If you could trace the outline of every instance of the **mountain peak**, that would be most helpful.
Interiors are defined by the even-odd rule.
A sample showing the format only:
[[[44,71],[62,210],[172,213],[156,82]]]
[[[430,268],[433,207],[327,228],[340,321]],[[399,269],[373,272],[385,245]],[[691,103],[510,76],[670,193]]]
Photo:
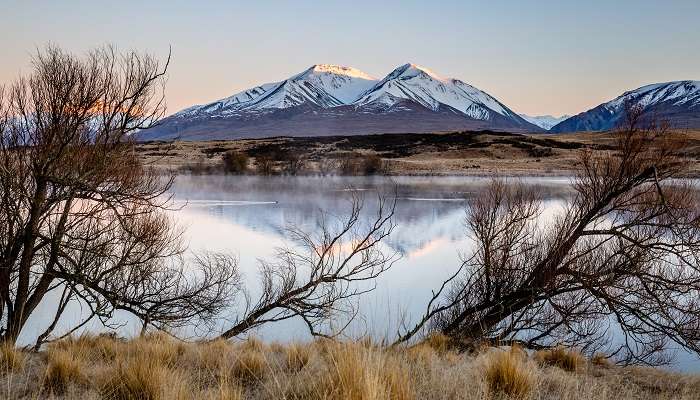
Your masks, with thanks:
[[[514,124],[536,129],[537,128],[524,120],[490,95],[478,89],[459,80],[442,78],[430,69],[411,63],[407,63],[396,68],[370,90],[363,94],[355,103],[362,106],[373,105],[389,109],[398,105],[407,100],[417,103],[433,111],[437,112],[448,107],[470,118],[485,121],[490,121],[500,118],[510,119]]]
[[[315,64],[310,67],[306,72],[311,73],[328,73],[336,75],[339,75],[368,80],[375,80],[377,79],[368,74],[358,69],[351,67],[344,66],[332,64]]]
[[[425,75],[433,79],[440,81],[444,81],[445,79],[441,77],[433,71],[425,67],[412,63],[406,63],[395,69],[396,76],[407,77],[412,77],[421,75]]]

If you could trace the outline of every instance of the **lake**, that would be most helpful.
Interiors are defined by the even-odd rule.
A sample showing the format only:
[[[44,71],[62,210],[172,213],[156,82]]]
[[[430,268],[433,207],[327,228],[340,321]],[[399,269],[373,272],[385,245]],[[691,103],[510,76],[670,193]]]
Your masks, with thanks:
[[[368,219],[377,211],[377,193],[397,197],[394,232],[383,245],[383,251],[396,253],[400,258],[376,282],[375,290],[362,296],[358,305],[358,315],[346,333],[354,337],[369,334],[376,338],[394,339],[401,320],[415,320],[424,310],[432,291],[460,265],[460,254],[468,252],[470,247],[464,224],[466,199],[477,194],[490,179],[474,177],[257,177],[235,176],[179,176],[172,187],[173,203],[177,210],[172,212],[173,219],[184,232],[184,239],[190,252],[217,251],[236,255],[254,299],[257,290],[259,259],[273,260],[276,248],[295,245],[289,239],[287,228],[294,226],[309,233],[317,231],[320,218],[343,221],[349,211],[353,194],[364,197],[364,217]],[[557,210],[557,206],[571,191],[569,178],[532,178],[521,178],[544,199],[544,218]],[[266,340],[284,341],[309,338],[302,321],[289,320],[261,327],[255,334]],[[695,356],[680,353],[676,367],[688,370],[700,370],[700,363]],[[126,318],[122,330],[126,334],[136,332],[137,328]],[[33,317],[27,330],[38,332],[41,320]],[[198,326],[181,333],[190,336],[206,334]],[[78,320],[81,310],[74,306],[72,317],[64,323]],[[98,329],[94,323],[87,329]]]

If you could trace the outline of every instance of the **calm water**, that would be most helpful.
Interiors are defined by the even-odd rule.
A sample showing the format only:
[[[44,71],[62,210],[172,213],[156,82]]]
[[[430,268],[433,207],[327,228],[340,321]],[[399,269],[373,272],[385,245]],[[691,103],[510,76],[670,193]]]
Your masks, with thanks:
[[[363,222],[367,222],[376,212],[378,193],[398,196],[395,219],[396,228],[384,245],[384,251],[397,253],[401,257],[377,282],[376,290],[362,297],[359,316],[348,332],[353,335],[370,334],[379,337],[394,337],[398,319],[420,315],[432,290],[456,269],[460,262],[459,253],[468,249],[463,223],[465,198],[479,191],[487,181],[482,179],[440,178],[269,178],[220,176],[216,177],[180,177],[173,189],[175,202],[184,206],[177,214],[177,220],[185,227],[189,248],[193,251],[210,250],[230,252],[238,256],[242,268],[255,293],[258,259],[272,259],[276,247],[290,246],[286,229],[293,225],[307,232],[317,232],[319,220],[324,213],[330,213],[328,220],[345,220],[353,193],[364,197]],[[259,333],[266,338],[282,340],[306,336],[304,327],[297,321],[267,327]],[[566,194],[568,179],[534,182],[548,198],[560,197]]]
[[[316,232],[322,214],[331,220],[342,220],[349,210],[352,193],[363,195],[365,223],[376,210],[376,195],[380,193],[398,196],[395,220],[396,228],[384,245],[384,251],[397,253],[401,258],[377,280],[375,290],[363,296],[357,306],[360,312],[348,331],[351,336],[370,334],[378,338],[394,338],[400,319],[412,320],[422,313],[432,291],[460,265],[460,253],[468,252],[470,246],[463,226],[465,199],[479,192],[489,180],[480,178],[430,177],[402,177],[315,178],[206,176],[182,176],[177,179],[172,190],[174,203],[181,207],[172,217],[185,232],[185,238],[190,252],[211,251],[228,252],[237,256],[253,296],[257,293],[257,267],[260,259],[273,259],[276,247],[292,246],[285,229],[293,225],[309,232]],[[556,212],[557,206],[570,191],[568,178],[527,178],[526,183],[533,186],[545,201],[545,214]],[[255,333],[265,339],[282,341],[307,338],[305,327],[298,321],[293,320],[264,327]],[[694,356],[681,353],[677,367],[684,369],[700,370],[700,364]],[[52,312],[47,310],[31,320],[25,340],[30,341],[43,324],[41,316]],[[128,335],[138,329],[125,318],[121,332]],[[194,327],[181,333],[187,335],[199,335],[205,333]],[[76,305],[72,311],[73,320],[77,320],[82,311]],[[99,323],[89,325],[88,329],[99,329]]]

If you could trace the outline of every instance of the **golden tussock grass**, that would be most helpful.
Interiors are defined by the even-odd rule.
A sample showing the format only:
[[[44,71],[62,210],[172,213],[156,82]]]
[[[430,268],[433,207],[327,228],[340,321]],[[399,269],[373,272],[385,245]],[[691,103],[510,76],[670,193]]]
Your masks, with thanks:
[[[20,371],[24,366],[26,357],[24,353],[16,348],[11,344],[3,342],[0,345],[0,375],[2,374]]]
[[[51,344],[39,353],[21,352],[7,345],[0,354],[4,365],[15,365],[13,373],[0,375],[0,398],[27,399],[189,400],[194,399],[217,400],[468,400],[485,400],[506,398],[619,400],[656,398],[667,399],[696,399],[700,390],[700,378],[694,375],[675,374],[659,369],[618,367],[598,355],[589,362],[577,352],[560,348],[531,355],[519,348],[485,348],[477,354],[459,353],[445,337],[434,336],[414,346],[390,348],[370,341],[342,342],[324,339],[305,343],[266,344],[257,339],[235,342],[216,340],[208,342],[185,343],[164,335],[149,335],[127,341],[105,336],[82,336]]]
[[[602,353],[595,353],[591,358],[590,360],[591,364],[601,367],[605,368],[609,368],[613,366],[613,364],[608,357],[608,356]]]
[[[408,364],[391,352],[372,346],[368,346],[366,341],[354,343],[338,343],[324,340],[312,347],[297,344],[292,352],[295,356],[313,351],[314,347],[321,350],[318,358],[309,358],[302,370],[296,369],[292,376],[282,381],[278,379],[269,398],[279,398],[301,400],[341,399],[346,400],[411,400],[415,398]],[[321,365],[314,365],[311,361],[321,361]]]
[[[285,355],[287,368],[291,371],[298,371],[302,369],[309,363],[311,356],[311,348],[305,345],[297,343],[293,343],[286,347],[283,347],[283,351]]]
[[[235,356],[231,370],[231,375],[235,378],[241,381],[249,384],[262,381],[266,371],[270,368],[265,354],[260,351],[251,350],[253,351],[241,351],[234,355]]]
[[[441,354],[446,354],[449,350],[453,350],[455,346],[453,340],[447,336],[441,333],[433,333],[428,335],[426,339],[421,343],[426,345],[433,349],[437,352]]]
[[[585,367],[586,363],[586,359],[578,351],[567,349],[561,346],[557,346],[556,348],[550,349],[540,350],[535,353],[534,357],[537,362],[543,365],[555,366],[567,371],[574,372],[579,371]]]
[[[133,400],[137,399],[152,400],[167,399],[172,392],[181,383],[180,378],[159,361],[145,355],[130,359],[126,362],[122,362],[105,372],[101,378],[100,391],[104,398],[116,400]]]
[[[207,372],[217,375],[225,374],[223,371],[230,362],[231,344],[224,340],[218,339],[213,341],[200,343],[195,346],[192,346],[196,351],[194,355],[194,360],[191,361],[199,368]]]
[[[351,400],[358,400],[363,399],[372,400],[377,399],[408,400],[414,398],[408,371],[404,364],[399,362],[394,355],[380,350],[373,351],[365,345],[361,346],[351,343],[335,345],[329,353],[331,364],[329,380],[333,389],[338,392],[336,397]]]
[[[49,392],[58,393],[64,392],[67,387],[72,384],[81,384],[85,382],[85,375],[86,367],[78,351],[73,351],[69,349],[57,348],[50,348],[47,352],[46,368],[43,380],[43,385]]]
[[[485,377],[491,391],[495,393],[502,393],[514,398],[527,398],[530,394],[535,386],[537,377],[535,371],[519,351],[511,349],[507,351],[501,350],[495,350],[489,353],[485,371]]]

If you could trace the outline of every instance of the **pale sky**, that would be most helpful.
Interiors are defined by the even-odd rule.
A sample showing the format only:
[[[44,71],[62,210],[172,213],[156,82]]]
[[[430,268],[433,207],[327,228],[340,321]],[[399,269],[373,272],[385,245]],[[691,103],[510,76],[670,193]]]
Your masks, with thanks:
[[[536,1],[382,1],[176,1],[62,1],[0,0],[0,83],[7,83],[29,68],[30,55],[49,41],[79,53],[108,42],[122,48],[143,50],[164,58],[172,45],[173,55],[166,92],[169,114],[191,105],[209,102],[262,83],[281,80],[318,63],[349,65],[380,78],[407,61],[425,66],[445,77],[455,77],[486,91],[517,112],[533,115],[578,113],[644,84],[687,79],[700,80],[700,0]]]

